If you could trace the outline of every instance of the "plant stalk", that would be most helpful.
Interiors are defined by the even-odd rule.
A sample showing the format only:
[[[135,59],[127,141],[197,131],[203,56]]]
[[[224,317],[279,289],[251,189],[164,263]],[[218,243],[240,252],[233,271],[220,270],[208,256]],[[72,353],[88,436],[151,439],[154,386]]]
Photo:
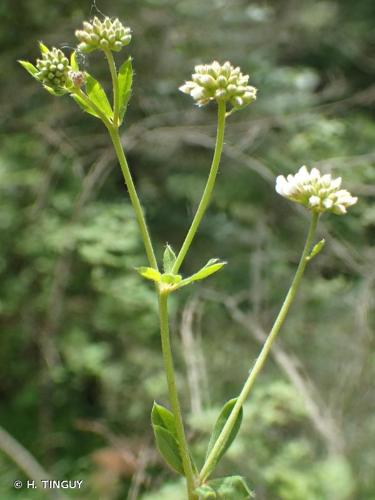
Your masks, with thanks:
[[[117,127],[107,127],[113,143],[116,153],[125,181],[140,230],[149,263],[151,267],[157,270],[158,266],[153,247],[140,201],[138,197],[128,164],[121,143],[119,132]]]
[[[181,411],[176,384],[175,377],[173,359],[170,342],[168,311],[168,292],[159,291],[160,328],[164,366],[166,373],[169,397],[170,402],[175,421],[177,435],[183,467],[187,483],[187,492],[189,500],[197,499],[193,492],[195,487],[194,475],[188,447],[184,429]]]
[[[200,483],[205,482],[216,466],[216,459],[226,442],[237,419],[238,415],[252,388],[256,378],[261,371],[266,361],[272,346],[285,320],[290,307],[295,297],[308,261],[307,258],[311,249],[319,217],[318,213],[313,212],[305,245],[296,272],[289,290],[278,315],[267,339],[246,381],[234,407],[216,442],[201,471],[199,477]]]
[[[215,150],[212,162],[208,179],[200,202],[192,223],[188,232],[172,269],[172,273],[177,274],[183,262],[192,242],[201,222],[211,198],[212,193],[217,175],[221,157],[224,141],[226,110],[226,105],[225,101],[220,101],[218,104],[218,120]]]

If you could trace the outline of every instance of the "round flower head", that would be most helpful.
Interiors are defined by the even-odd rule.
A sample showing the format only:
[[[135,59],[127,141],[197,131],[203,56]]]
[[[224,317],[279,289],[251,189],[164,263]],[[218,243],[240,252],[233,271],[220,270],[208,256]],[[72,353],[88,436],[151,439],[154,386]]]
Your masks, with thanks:
[[[83,29],[75,32],[76,36],[81,43],[77,46],[79,50],[85,52],[90,52],[96,50],[108,50],[117,52],[130,43],[131,39],[131,31],[129,27],[125,27],[117,18],[113,20],[106,16],[102,22],[96,16],[89,22],[83,22]]]
[[[281,195],[291,200],[301,204],[313,211],[321,213],[328,211],[337,214],[345,214],[348,208],[356,203],[358,198],[352,196],[346,189],[340,189],[342,179],[338,178],[332,179],[330,174],[321,175],[320,171],[314,167],[310,172],[303,165],[295,175],[288,175],[287,178],[281,175],[276,178],[276,191]]]
[[[49,49],[41,44],[42,54],[41,59],[36,60],[36,67],[37,71],[34,76],[48,88],[58,93],[65,93],[65,87],[69,85],[70,81],[69,74],[70,69],[69,61],[61,50],[54,47]]]
[[[218,102],[223,101],[229,102],[233,109],[237,110],[242,108],[253,102],[256,98],[257,89],[248,85],[249,76],[242,74],[239,67],[233,67],[228,61],[221,65],[215,60],[212,64],[206,65],[199,65],[195,67],[195,72],[192,76],[192,80],[186,82],[180,88],[181,91],[192,96],[198,106],[203,106],[214,100]]]

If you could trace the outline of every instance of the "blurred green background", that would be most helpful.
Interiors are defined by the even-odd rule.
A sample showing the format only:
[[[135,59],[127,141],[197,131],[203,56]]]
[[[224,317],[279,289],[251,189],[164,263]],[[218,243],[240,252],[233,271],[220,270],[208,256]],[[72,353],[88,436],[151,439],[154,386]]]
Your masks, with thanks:
[[[212,423],[224,401],[237,394],[284,297],[301,251],[307,227],[307,214],[274,192],[275,175],[295,172],[303,163],[340,177],[359,202],[345,217],[324,216],[319,233],[328,240],[323,253],[309,266],[303,286],[270,359],[246,407],[241,434],[216,472],[220,475],[238,473],[246,477],[258,500],[375,500],[375,360],[373,298],[375,275],[375,184],[375,84],[375,5],[373,0],[300,1],[192,0],[96,1],[103,13],[118,17],[133,30],[133,42],[119,57],[134,56],[135,84],[122,137],[160,259],[166,241],[178,249],[193,214],[207,175],[215,137],[215,106],[199,109],[177,89],[191,74],[194,64],[228,59],[252,77],[250,82],[260,90],[257,102],[229,119],[222,165],[213,201],[183,270],[187,274],[215,256],[229,261],[224,271],[209,280],[175,295],[172,310],[173,341],[182,401],[195,456],[201,464]],[[2,0],[0,7],[1,82],[0,145],[0,329],[0,496],[1,500],[58,498],[47,491],[12,488],[14,479],[26,479],[25,471],[38,476],[38,463],[55,479],[84,479],[84,489],[63,491],[65,498],[112,500],[177,500],[185,497],[176,477],[165,468],[154,449],[149,413],[154,399],[168,403],[161,357],[153,286],[141,280],[132,268],[147,263],[121,176],[105,130],[98,121],[82,113],[70,98],[52,98],[16,64],[16,60],[37,58],[37,40],[69,50],[75,45],[74,30],[97,11],[93,3],[82,0]],[[102,56],[96,54],[82,61],[87,70],[108,83],[108,73]],[[33,455],[22,455],[16,444],[20,444]]]

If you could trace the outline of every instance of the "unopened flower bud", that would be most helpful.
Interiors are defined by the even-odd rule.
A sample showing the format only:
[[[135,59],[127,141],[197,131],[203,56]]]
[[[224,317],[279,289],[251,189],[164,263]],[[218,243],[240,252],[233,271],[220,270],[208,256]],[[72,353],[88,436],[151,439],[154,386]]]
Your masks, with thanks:
[[[80,42],[78,49],[84,52],[90,52],[96,50],[109,50],[117,52],[130,43],[131,39],[131,31],[129,27],[124,27],[118,18],[111,20],[108,16],[102,21],[95,17],[91,22],[83,22],[83,30],[76,30],[76,36]]]
[[[61,50],[54,47],[50,50],[43,46],[45,50],[42,53],[41,59],[36,60],[36,67],[38,71],[35,76],[40,81],[49,88],[60,93],[63,93],[69,83],[69,78],[68,74],[71,69],[67,58]]]

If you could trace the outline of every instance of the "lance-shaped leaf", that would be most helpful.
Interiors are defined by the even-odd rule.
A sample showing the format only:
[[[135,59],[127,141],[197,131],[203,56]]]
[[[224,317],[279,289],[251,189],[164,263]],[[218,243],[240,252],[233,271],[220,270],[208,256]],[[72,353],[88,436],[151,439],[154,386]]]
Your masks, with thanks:
[[[88,105],[84,99],[78,95],[72,93],[70,95],[81,108],[83,111],[89,114],[98,118],[100,118],[100,117],[92,107]]]
[[[163,267],[164,273],[171,273],[172,269],[177,257],[171,246],[167,243],[163,256]]]
[[[38,72],[37,68],[31,63],[28,61],[20,60],[18,61],[27,72],[36,79],[38,80],[39,79],[35,76]]]
[[[137,272],[142,276],[147,279],[156,282],[161,282],[161,280],[162,276],[160,272],[155,269],[148,267],[140,267],[136,268]]]
[[[112,119],[113,113],[111,106],[109,102],[106,94],[103,88],[99,82],[90,75],[91,74],[85,73],[86,90],[87,94],[90,99],[100,111],[104,114],[107,119]]]
[[[119,111],[120,125],[122,122],[127,108],[128,102],[130,98],[132,89],[132,78],[133,74],[132,65],[132,61],[130,57],[122,64],[119,70],[118,75],[119,106]]]
[[[157,446],[161,455],[162,455],[167,464],[178,473],[184,475],[183,466],[179,450],[176,429],[174,416],[170,410],[154,402],[153,408],[151,414],[151,421],[155,436]]]
[[[205,484],[195,489],[195,493],[198,495],[200,500],[248,500],[255,497],[254,495],[248,487],[244,479],[240,476],[230,476],[228,477],[220,478],[209,481]]]
[[[310,253],[306,258],[307,262],[308,261],[312,259],[324,248],[325,244],[325,239],[321,239],[317,244],[315,244]]]
[[[210,259],[204,267],[200,270],[189,277],[184,279],[178,284],[178,288],[185,286],[196,281],[202,280],[215,273],[221,269],[227,262],[221,261],[218,259]]]
[[[168,465],[179,474],[184,475],[183,466],[179,451],[178,443],[174,436],[167,430],[163,427],[157,425],[153,425],[153,428],[157,447],[160,453]]]
[[[169,410],[163,406],[158,404],[159,403],[154,402],[151,414],[152,425],[157,425],[165,428],[177,439],[175,420],[173,413]]]
[[[44,53],[48,53],[49,51],[48,47],[44,44],[42,43],[44,42],[39,41],[39,47],[42,54]]]
[[[230,416],[235,405],[237,401],[237,398],[233,398],[226,403],[223,407],[216,422],[210,438],[207,450],[206,456],[206,460],[211,452],[223,429],[227,421]],[[215,466],[225,453],[235,438],[240,428],[242,422],[243,414],[242,406],[239,412],[231,431],[226,441],[221,449],[217,455],[216,454]]]
[[[71,53],[70,60],[70,65],[73,71],[79,71],[79,66],[77,60],[76,51],[74,51]]]

